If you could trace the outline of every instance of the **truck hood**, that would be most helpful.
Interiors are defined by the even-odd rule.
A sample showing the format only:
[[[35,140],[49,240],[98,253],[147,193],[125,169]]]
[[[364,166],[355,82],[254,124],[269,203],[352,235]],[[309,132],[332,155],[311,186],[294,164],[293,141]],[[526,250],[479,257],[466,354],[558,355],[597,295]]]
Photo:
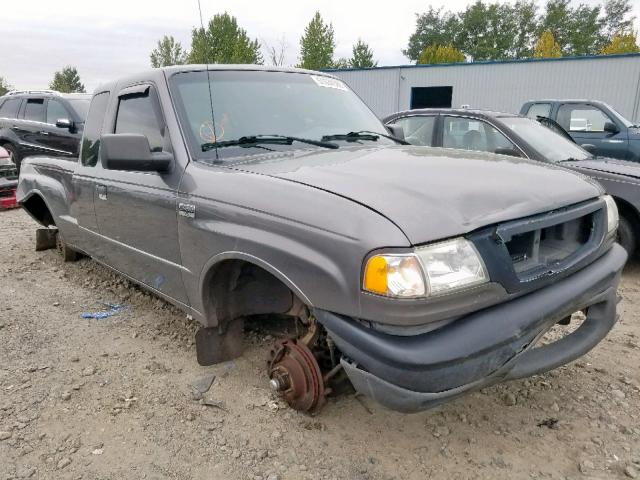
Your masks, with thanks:
[[[402,230],[413,245],[463,234],[494,223],[540,213],[596,197],[601,194],[601,189],[596,183],[565,169],[545,166],[538,163],[506,156],[444,149],[409,146],[373,147],[350,147],[329,151],[312,151],[280,152],[246,158],[229,166],[235,169],[279,178],[303,184],[350,199],[385,216]]]
[[[577,168],[588,174],[591,172],[604,172],[610,174],[618,175],[636,179],[640,179],[640,163],[603,157],[596,157],[591,159],[561,163],[564,166],[569,166]]]

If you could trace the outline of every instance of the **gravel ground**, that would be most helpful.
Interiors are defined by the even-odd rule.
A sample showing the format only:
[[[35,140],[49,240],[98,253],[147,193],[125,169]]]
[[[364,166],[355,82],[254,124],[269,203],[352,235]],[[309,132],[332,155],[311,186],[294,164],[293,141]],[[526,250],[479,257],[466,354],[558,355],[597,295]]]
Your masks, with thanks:
[[[387,479],[640,478],[640,330],[636,305],[640,304],[640,265],[629,265],[623,277],[621,320],[607,339],[582,360],[544,375],[489,388],[431,411],[409,416],[388,411],[368,400],[347,393],[332,399],[320,414],[312,418],[291,410],[268,391],[264,365],[271,336],[262,326],[252,327],[245,355],[236,361],[205,368],[196,364],[193,336],[196,326],[170,305],[136,288],[88,259],[64,265],[54,251],[34,252],[35,223],[22,211],[15,210],[0,214],[0,479],[26,478],[75,479]],[[105,310],[104,302],[123,303],[127,308],[104,320],[82,318],[80,313]],[[206,384],[216,377],[206,394],[196,392],[193,385]]]

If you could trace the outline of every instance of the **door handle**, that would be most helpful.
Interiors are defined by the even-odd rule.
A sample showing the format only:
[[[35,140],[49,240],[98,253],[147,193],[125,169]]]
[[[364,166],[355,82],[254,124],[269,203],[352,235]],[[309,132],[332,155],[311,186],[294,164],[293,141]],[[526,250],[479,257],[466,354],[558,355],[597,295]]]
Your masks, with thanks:
[[[100,200],[107,200],[107,189],[106,185],[102,185],[98,184],[97,183],[96,188],[97,195]]]
[[[41,131],[37,133],[40,133],[38,134],[45,135],[49,135],[50,133],[46,131]]]

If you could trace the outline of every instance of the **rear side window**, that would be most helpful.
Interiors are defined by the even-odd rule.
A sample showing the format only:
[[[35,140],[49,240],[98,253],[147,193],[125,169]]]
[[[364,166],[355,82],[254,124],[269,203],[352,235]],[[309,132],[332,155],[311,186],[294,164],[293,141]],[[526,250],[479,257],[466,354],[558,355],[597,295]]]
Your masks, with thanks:
[[[550,115],[551,105],[548,103],[538,103],[530,106],[526,116],[535,120],[538,116],[549,117]]]
[[[99,149],[100,138],[106,110],[109,98],[109,92],[103,92],[94,96],[91,102],[87,119],[85,124],[81,149],[81,164],[87,166],[94,166],[97,164]]]
[[[404,135],[406,141],[414,145],[427,146],[433,146],[433,135],[436,117],[434,116],[411,116],[399,119],[393,123],[402,127]]]
[[[18,98],[8,98],[0,107],[0,118],[16,118],[22,100]]]
[[[148,88],[144,93],[137,93],[124,96],[120,98],[117,116],[116,120],[115,133],[143,134],[147,137],[152,152],[159,152],[163,150],[163,127],[159,117],[159,109],[156,94],[152,88]]]
[[[62,103],[54,99],[50,99],[47,104],[46,117],[46,123],[55,125],[58,119],[69,119],[69,115],[66,109],[62,104]]]
[[[24,119],[33,121],[44,122],[45,118],[44,101],[42,98],[38,99],[28,99],[24,112]]]
[[[462,149],[466,150],[499,153],[519,156],[518,150],[513,143],[494,127],[483,121],[470,118],[454,117],[445,117],[443,128],[443,147],[447,148]]]

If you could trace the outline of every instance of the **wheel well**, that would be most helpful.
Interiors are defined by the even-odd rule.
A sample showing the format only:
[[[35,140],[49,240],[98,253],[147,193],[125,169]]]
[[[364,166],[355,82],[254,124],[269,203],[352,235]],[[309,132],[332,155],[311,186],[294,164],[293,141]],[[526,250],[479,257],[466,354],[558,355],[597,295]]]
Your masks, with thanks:
[[[39,195],[35,194],[22,203],[22,207],[37,221],[44,226],[47,227],[51,225],[55,225],[52,214],[51,213],[43,199]]]
[[[203,284],[203,303],[205,311],[206,322],[208,326],[225,325],[236,318],[254,315],[267,314],[286,314],[303,305],[289,288],[279,279],[261,267],[244,260],[231,259],[222,261],[211,268],[205,276]]]

